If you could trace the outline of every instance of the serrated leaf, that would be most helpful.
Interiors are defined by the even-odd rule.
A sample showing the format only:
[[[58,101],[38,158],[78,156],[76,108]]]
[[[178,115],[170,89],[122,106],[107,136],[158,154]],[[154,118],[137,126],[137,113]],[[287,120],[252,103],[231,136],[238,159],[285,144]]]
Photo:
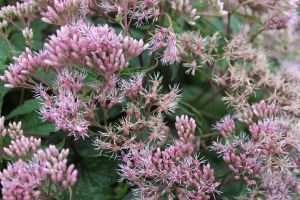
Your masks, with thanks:
[[[49,135],[50,132],[52,132],[56,131],[56,129],[53,123],[45,121],[42,120],[37,112],[31,112],[31,113],[24,115],[20,118],[20,120],[22,123],[22,128],[24,131],[25,132],[38,134],[43,135]]]
[[[86,158],[81,161],[81,165],[82,167],[79,174],[80,174],[79,180],[76,191],[76,199],[95,200],[103,199],[107,199],[111,194],[109,193],[110,187],[113,183],[116,183],[119,177],[116,171],[117,165],[116,161],[101,157],[97,159],[93,158]]]
[[[24,132],[25,131],[32,133],[37,133],[41,135],[47,135],[51,132],[57,131],[56,130],[55,125],[52,123],[46,122],[42,122],[42,123],[32,126],[31,126],[24,128]]]
[[[39,103],[36,99],[29,99],[31,100],[24,101],[24,103],[20,106],[15,109],[8,115],[6,117],[7,120],[11,119],[19,115],[22,115],[30,113],[38,109],[40,104]]]
[[[90,157],[94,157],[96,154],[98,158],[99,156],[99,152],[95,150],[95,147],[93,145],[93,140],[90,138],[86,138],[83,140],[79,140],[75,143],[76,149],[80,149],[80,156],[86,158]]]

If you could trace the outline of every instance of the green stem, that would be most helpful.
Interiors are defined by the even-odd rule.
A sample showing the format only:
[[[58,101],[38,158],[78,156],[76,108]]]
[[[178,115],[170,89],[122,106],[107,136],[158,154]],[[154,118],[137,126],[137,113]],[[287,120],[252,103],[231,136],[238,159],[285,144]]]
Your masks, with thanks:
[[[219,136],[221,134],[217,133],[208,133],[210,134],[205,134],[200,137],[202,138],[206,138]]]
[[[51,178],[49,183],[47,195],[48,196],[48,200],[51,200],[51,189],[52,183]]]
[[[252,35],[250,41],[251,43],[254,42],[254,41],[260,33],[261,33],[266,29],[262,28],[257,31],[257,32]]]

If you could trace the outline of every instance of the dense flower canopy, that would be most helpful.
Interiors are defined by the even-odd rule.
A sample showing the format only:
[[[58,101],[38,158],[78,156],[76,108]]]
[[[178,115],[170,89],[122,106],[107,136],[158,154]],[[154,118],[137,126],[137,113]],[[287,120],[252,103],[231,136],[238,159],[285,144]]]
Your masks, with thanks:
[[[15,0],[0,2],[0,80],[0,112],[0,180],[2,188],[2,200],[91,199],[116,200],[136,199],[147,200],[187,200],[230,199],[295,200],[300,199],[300,66],[299,61],[300,33],[299,0],[291,0],[77,0]]]

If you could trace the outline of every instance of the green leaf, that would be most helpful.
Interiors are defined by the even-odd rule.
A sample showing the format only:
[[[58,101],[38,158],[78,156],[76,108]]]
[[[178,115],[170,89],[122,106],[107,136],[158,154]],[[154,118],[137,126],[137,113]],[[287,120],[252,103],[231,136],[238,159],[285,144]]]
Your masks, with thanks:
[[[61,150],[64,146],[65,144],[65,138],[63,138],[62,141],[57,144],[56,145],[57,149]]]
[[[43,30],[45,30],[48,26],[49,28],[49,25],[45,23],[41,22],[32,22],[30,25],[31,29],[32,28],[34,36],[33,38],[34,42],[33,45],[33,49],[38,50],[42,48],[43,46],[44,38],[43,34]]]
[[[217,18],[210,21],[210,23],[215,27],[216,31],[221,33],[224,34],[225,34],[225,29],[224,24],[223,24],[221,19]]]
[[[8,67],[8,65],[4,64],[1,60],[0,62],[0,73],[3,74],[3,73]]]
[[[242,25],[241,27],[242,22],[240,17],[238,16],[240,15],[232,15],[231,18],[231,22],[230,26],[233,32],[233,33],[237,33],[241,31]]]
[[[0,85],[0,114],[2,112],[3,100],[5,94],[4,91],[4,84],[1,80]]]
[[[80,156],[85,158],[92,157],[100,157],[99,153],[96,149],[95,151],[95,147],[94,147],[92,138],[86,138],[83,140],[77,140],[75,144],[76,148],[76,149],[80,149],[80,153],[79,151]]]
[[[25,132],[38,134],[43,135],[49,135],[50,132],[52,132],[56,131],[56,129],[53,123],[45,121],[42,120],[37,112],[32,112],[21,116],[20,119],[22,123],[22,128],[24,131]]]
[[[23,33],[17,32],[15,32],[11,34],[10,40],[11,42],[16,49],[17,50],[22,51],[26,48],[23,47],[27,46],[25,44],[25,40],[22,34]]]
[[[79,174],[80,174],[79,180],[76,191],[76,199],[95,200],[104,199],[108,199],[112,195],[112,191],[110,187],[112,184],[116,183],[119,177],[116,171],[117,166],[117,162],[113,160],[110,160],[106,158],[101,157],[97,159],[93,158],[86,158],[82,160],[81,165],[82,167]]]
[[[4,64],[8,58],[11,57],[12,53],[12,52],[8,45],[4,39],[4,38],[0,36],[0,56],[1,66],[3,62]]]
[[[245,182],[241,181],[231,181],[225,184],[223,184],[222,189],[222,195],[223,197],[227,197],[231,199],[233,197],[235,197],[241,195],[245,195],[247,191],[247,187],[245,187]]]
[[[56,129],[53,123],[47,122],[41,122],[43,123],[39,123],[35,125],[30,126],[26,126],[23,130],[31,133],[37,133],[43,135],[47,135],[51,132],[57,131],[56,130]]]
[[[19,115],[22,115],[30,113],[38,109],[40,104],[39,103],[36,99],[32,99],[24,101],[24,103],[20,106],[13,110],[10,114],[5,117],[7,120]]]

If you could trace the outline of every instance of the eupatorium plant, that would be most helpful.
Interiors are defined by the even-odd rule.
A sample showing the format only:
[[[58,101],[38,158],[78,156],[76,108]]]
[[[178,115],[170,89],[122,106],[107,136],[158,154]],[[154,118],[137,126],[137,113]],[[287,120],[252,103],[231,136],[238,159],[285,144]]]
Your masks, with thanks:
[[[227,199],[300,199],[299,173],[300,169],[299,138],[300,94],[299,37],[298,0],[198,0],[16,0],[0,2],[0,69],[1,73],[0,100],[1,114],[0,125],[0,177],[3,199],[101,199],[105,200],[138,199],[150,200]]]
[[[158,199],[166,194],[170,200],[176,197],[180,199],[210,199],[215,191],[219,183],[215,181],[214,171],[209,164],[205,164],[194,156],[197,146],[194,135],[196,126],[194,119],[184,116],[176,118],[175,126],[178,133],[179,139],[174,141],[170,146],[163,150],[159,147],[153,150],[148,146],[141,149],[137,148],[131,148],[130,152],[122,158],[125,163],[120,170],[122,176],[130,181],[133,185],[137,185],[139,187],[135,191],[140,198],[141,199]]]
[[[0,178],[2,186],[2,191],[3,199],[48,199],[53,197],[57,193],[67,189],[69,187],[74,186],[77,180],[77,176],[78,172],[73,164],[69,165],[67,163],[67,157],[69,153],[68,149],[59,150],[53,145],[51,145],[45,149],[41,149],[41,139],[24,136],[23,130],[21,128],[21,122],[17,123],[10,123],[7,129],[4,126],[4,116],[0,120],[0,124],[1,140],[8,137],[11,141],[7,147],[1,145],[2,156],[12,159],[6,168],[0,172]]]
[[[225,140],[224,142],[213,142],[213,149],[220,154],[233,172],[235,179],[243,179],[249,187],[255,185],[251,195],[254,199],[263,196],[269,199],[295,199],[299,198],[299,166],[297,162],[299,155],[299,137],[297,129],[299,122],[294,118],[287,115],[275,104],[269,104],[264,101],[261,101],[246,108],[242,111],[237,113],[232,117],[226,117],[216,125],[216,129],[220,131]],[[237,132],[235,124],[240,122],[246,125],[246,131],[250,134],[243,132],[237,135],[235,133]]]

